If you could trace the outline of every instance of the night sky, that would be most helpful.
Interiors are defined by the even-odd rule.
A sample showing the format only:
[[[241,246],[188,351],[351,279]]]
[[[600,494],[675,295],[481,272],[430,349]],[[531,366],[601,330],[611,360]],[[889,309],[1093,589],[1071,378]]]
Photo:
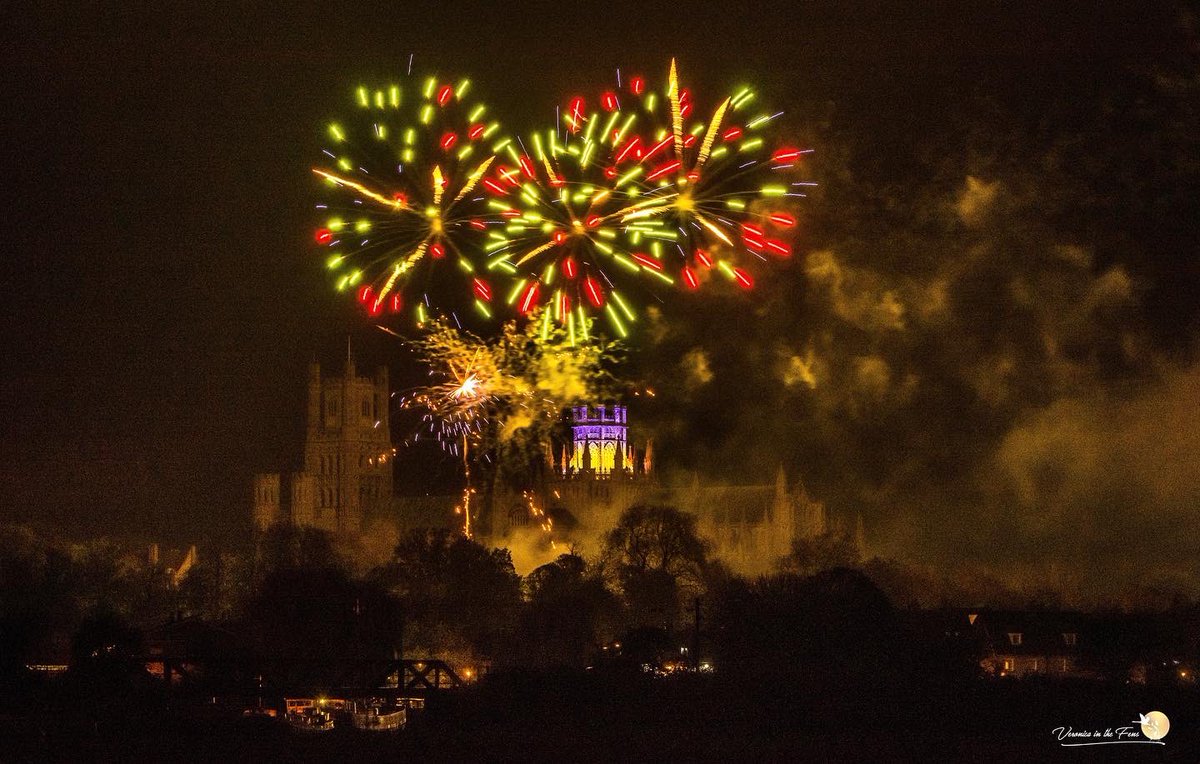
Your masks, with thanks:
[[[153,4],[44,3],[3,17],[5,228],[0,519],[52,525],[68,535],[129,534],[175,541],[234,538],[246,532],[250,475],[299,464],[304,366],[313,355],[337,363],[350,334],[363,365],[388,362],[402,382],[411,373],[401,351],[334,294],[312,242],[314,187],[309,171],[325,122],[347,109],[355,83],[404,72],[411,53],[419,70],[470,77],[507,126],[525,131],[550,119],[560,98],[611,80],[616,67],[661,78],[673,55],[700,99],[749,79],[765,101],[786,110],[786,131],[812,149],[811,176],[822,185],[805,206],[796,257],[752,294],[665,303],[633,346],[630,372],[663,393],[640,416],[675,465],[741,483],[769,479],[780,463],[839,514],[864,514],[876,547],[934,563],[973,560],[1014,575],[1088,576],[1097,573],[1196,576],[1185,542],[1196,534],[1200,372],[1193,364],[1200,275],[1196,203],[1200,125],[1196,21],[1180,4],[1123,4],[778,2],[725,5],[615,2],[589,7],[568,3],[239,5],[167,14]],[[401,463],[400,486],[421,487]]]

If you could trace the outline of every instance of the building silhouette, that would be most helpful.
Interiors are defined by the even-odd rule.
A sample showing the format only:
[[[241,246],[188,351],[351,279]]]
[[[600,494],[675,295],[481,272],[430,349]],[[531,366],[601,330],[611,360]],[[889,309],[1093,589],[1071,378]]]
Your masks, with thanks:
[[[670,504],[696,516],[698,530],[713,543],[714,554],[740,573],[752,574],[771,571],[779,558],[790,552],[792,540],[847,530],[830,522],[823,504],[810,498],[799,481],[790,484],[781,466],[772,483],[755,485],[712,485],[699,474],[667,484],[656,474],[652,440],[638,443],[629,435],[628,408],[620,403],[570,408],[570,437],[565,442],[544,444],[544,469],[533,487],[518,491],[499,484],[480,488],[472,501],[472,528],[481,541],[499,546],[539,539],[594,552],[625,509],[638,504]],[[389,396],[387,368],[380,367],[373,377],[358,377],[348,352],[342,377],[323,377],[318,363],[310,363],[303,470],[292,474],[258,474],[254,480],[253,517],[258,530],[283,522],[344,534],[361,534],[367,521],[391,524],[401,531],[431,527],[462,528],[461,493],[438,496],[392,496],[393,447],[388,425]],[[860,521],[852,538],[862,551],[863,533]]]
[[[361,533],[365,518],[387,511],[392,499],[392,448],[389,423],[389,391],[387,367],[379,366],[373,377],[359,377],[348,350],[342,377],[324,377],[315,359],[308,368],[306,420],[303,471],[287,474],[261,474],[254,477],[254,524],[261,529],[282,521],[339,533]]]

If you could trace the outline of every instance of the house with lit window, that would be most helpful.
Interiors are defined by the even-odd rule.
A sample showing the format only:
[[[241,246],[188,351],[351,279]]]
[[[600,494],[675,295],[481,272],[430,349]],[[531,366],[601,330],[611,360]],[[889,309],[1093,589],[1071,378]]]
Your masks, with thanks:
[[[1068,612],[1014,611],[987,611],[965,615],[981,647],[980,667],[991,676],[1023,678],[1040,675],[1060,677],[1094,677],[1098,674],[1093,663],[1088,659],[1093,648],[1091,621],[1081,614]]]

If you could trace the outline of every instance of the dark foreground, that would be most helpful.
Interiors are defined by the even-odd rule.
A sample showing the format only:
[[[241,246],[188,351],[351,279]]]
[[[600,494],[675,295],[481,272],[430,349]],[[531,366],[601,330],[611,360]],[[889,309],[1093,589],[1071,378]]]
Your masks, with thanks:
[[[193,699],[168,696],[150,687],[117,697],[78,698],[9,710],[0,721],[0,761],[470,761],[669,761],[674,760],[759,761],[1200,761],[1200,694],[1193,689],[1040,681],[978,681],[943,687],[809,687],[740,683],[728,677],[685,677],[667,680],[638,676],[557,675],[535,676],[494,676],[479,685],[438,695],[400,733],[369,733],[340,729],[306,736],[274,720],[240,718]],[[1151,709],[1165,712],[1172,723],[1164,745],[1132,744],[1063,748],[1053,733],[1058,726],[1090,731],[1122,727]]]

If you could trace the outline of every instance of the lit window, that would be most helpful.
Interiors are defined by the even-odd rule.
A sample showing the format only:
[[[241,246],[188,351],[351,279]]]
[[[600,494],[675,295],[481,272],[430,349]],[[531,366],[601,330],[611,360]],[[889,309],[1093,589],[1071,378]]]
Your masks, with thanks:
[[[1022,644],[1022,640],[1023,634],[1019,632],[1011,632],[1007,634],[1011,646],[1019,646]]]
[[[1077,633],[1071,632],[1063,634],[1064,644],[1067,646],[1076,646],[1077,642]]]

